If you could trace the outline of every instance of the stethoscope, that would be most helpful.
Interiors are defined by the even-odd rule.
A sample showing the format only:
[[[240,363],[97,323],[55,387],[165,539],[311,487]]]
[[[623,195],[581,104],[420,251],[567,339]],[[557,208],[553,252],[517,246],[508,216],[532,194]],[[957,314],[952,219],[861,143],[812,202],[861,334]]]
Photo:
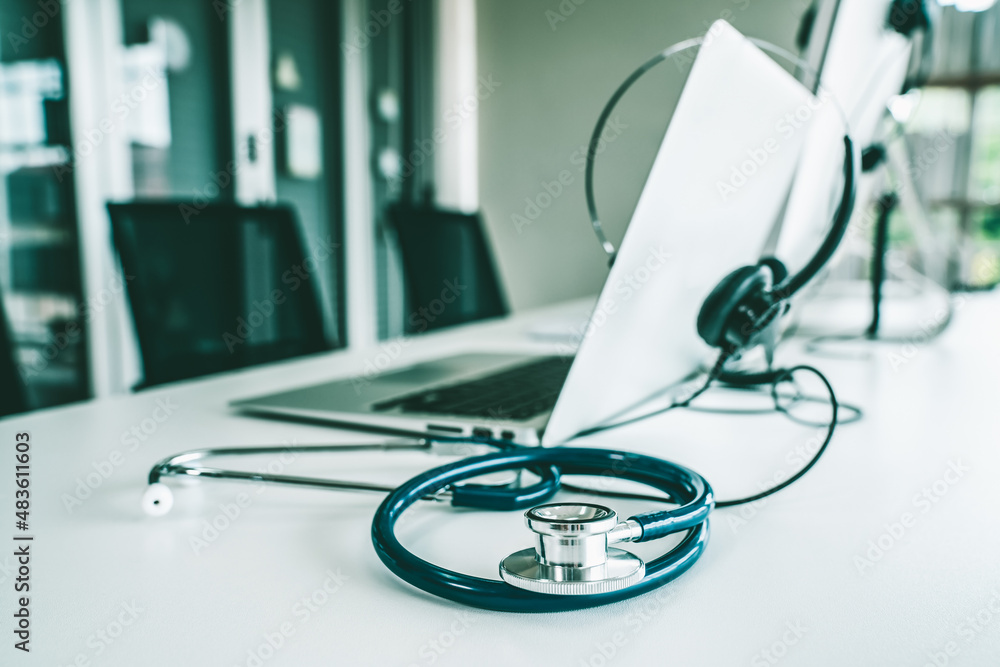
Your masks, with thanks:
[[[679,465],[649,456],[603,449],[556,447],[515,449],[463,460],[422,473],[393,491],[377,509],[372,526],[372,540],[379,558],[397,576],[421,590],[456,602],[490,610],[514,612],[551,612],[584,609],[622,600],[653,590],[686,572],[703,553],[708,537],[708,517],[715,504],[712,489],[702,476]],[[451,571],[419,558],[404,548],[394,534],[395,525],[404,512],[420,498],[475,476],[541,466],[557,468],[564,475],[604,476],[648,485],[663,493],[679,507],[635,515],[620,523],[613,509],[588,503],[559,503],[536,506],[524,513],[525,523],[534,534],[534,546],[512,553],[499,563],[500,582]],[[610,545],[659,539],[684,531],[689,532],[672,550],[648,563],[632,553]]]
[[[142,503],[145,511],[155,517],[169,513],[174,497],[164,480],[173,476],[236,480],[336,490],[389,492],[372,519],[372,539],[377,555],[388,568],[405,581],[425,591],[463,604],[500,611],[545,612],[590,608],[638,595],[667,583],[689,569],[703,552],[708,536],[708,516],[715,504],[712,489],[703,477],[686,468],[651,456],[603,449],[523,447],[506,442],[456,439],[442,442],[423,441],[397,444],[241,447],[192,450],[165,459],[152,466]],[[525,510],[525,523],[535,537],[534,546],[512,554],[498,564],[501,581],[478,578],[441,568],[408,552],[395,537],[395,525],[405,511],[420,500],[448,502],[454,507],[499,511]],[[500,451],[471,457],[427,471],[397,487],[359,482],[224,469],[204,465],[212,457],[287,453],[323,453],[370,451],[417,451],[446,454],[456,444],[485,446]],[[558,493],[562,475],[601,476],[645,484],[664,494],[663,500],[680,507],[639,514],[620,522],[614,510],[597,504],[571,502],[544,504]],[[611,545],[656,540],[682,531],[690,531],[671,551],[647,564],[636,555]],[[525,472],[538,479],[524,486]]]

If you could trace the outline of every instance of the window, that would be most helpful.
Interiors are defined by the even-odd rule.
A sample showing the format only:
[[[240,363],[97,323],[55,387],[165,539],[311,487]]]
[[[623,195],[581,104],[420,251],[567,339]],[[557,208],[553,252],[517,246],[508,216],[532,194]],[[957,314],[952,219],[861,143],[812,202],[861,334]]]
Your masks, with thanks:
[[[944,278],[949,287],[978,289],[991,287],[1000,282],[1000,4],[985,12],[977,13],[958,12],[952,7],[943,8],[936,35],[934,67],[929,85],[917,93],[919,101],[906,126],[911,172],[940,244],[934,251],[948,253],[948,269]]]

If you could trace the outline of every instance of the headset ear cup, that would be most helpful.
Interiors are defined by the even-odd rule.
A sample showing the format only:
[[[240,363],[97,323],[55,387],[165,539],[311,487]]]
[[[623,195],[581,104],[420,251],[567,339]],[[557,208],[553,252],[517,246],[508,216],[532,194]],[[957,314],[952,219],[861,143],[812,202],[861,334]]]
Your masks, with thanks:
[[[697,319],[697,330],[702,339],[711,346],[725,349],[744,347],[749,341],[750,335],[742,331],[743,327],[739,326],[737,315],[741,307],[770,289],[772,282],[771,269],[765,264],[740,268],[726,276],[705,300]]]

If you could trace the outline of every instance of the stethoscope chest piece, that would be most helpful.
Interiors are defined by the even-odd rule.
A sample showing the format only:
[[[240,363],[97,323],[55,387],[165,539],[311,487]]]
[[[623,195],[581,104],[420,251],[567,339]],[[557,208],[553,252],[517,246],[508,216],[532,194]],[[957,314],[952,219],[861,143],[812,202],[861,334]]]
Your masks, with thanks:
[[[618,523],[616,512],[608,508],[591,504],[550,504],[536,507],[525,513],[525,521],[536,537],[535,547],[522,550],[508,556],[500,563],[500,576],[507,584],[537,593],[561,595],[591,595],[619,591],[641,581],[645,575],[645,563],[631,552],[608,547],[612,543],[630,541],[641,534],[641,528],[633,522]]]
[[[499,611],[530,613],[578,610],[608,604],[646,593],[682,575],[698,560],[708,542],[708,517],[715,503],[710,485],[697,473],[662,459],[639,454],[595,448],[539,447],[516,449],[458,461],[421,474],[397,488],[381,504],[372,522],[372,541],[379,558],[395,574],[418,589],[461,603]],[[499,564],[499,581],[456,572],[427,561],[409,552],[395,535],[395,527],[402,514],[418,500],[446,488],[466,494],[467,488],[456,483],[499,471],[515,469],[544,470],[556,469],[555,480],[565,476],[608,476],[649,486],[661,492],[668,508],[635,515],[621,522],[611,508],[574,501],[536,506],[523,516],[534,537],[535,547],[510,555]],[[673,548],[647,563],[630,553],[609,547],[620,543],[652,541],[681,533],[686,534]],[[503,510],[522,510],[552,497],[558,487],[504,505]]]

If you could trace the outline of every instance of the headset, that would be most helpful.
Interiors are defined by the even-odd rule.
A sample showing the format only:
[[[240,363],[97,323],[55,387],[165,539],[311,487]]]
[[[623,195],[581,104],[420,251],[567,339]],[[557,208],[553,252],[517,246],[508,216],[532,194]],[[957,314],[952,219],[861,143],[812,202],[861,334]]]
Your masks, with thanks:
[[[856,198],[858,165],[860,158],[849,133],[849,122],[841,107],[836,105],[845,125],[843,169],[844,183],[842,194],[827,235],[815,254],[798,273],[791,275],[781,261],[773,257],[762,258],[756,265],[738,268],[724,278],[712,291],[704,302],[697,319],[697,333],[709,346],[721,349],[727,358],[757,345],[788,309],[790,299],[821,271],[835,253],[849,225]],[[585,179],[585,192],[592,229],[612,266],[618,252],[604,232],[597,209],[594,186],[594,169],[603,131],[614,110],[629,89],[651,69],[675,55],[703,43],[705,38],[694,38],[676,44],[655,55],[634,71],[616,90],[603,109],[593,131],[586,158]],[[813,72],[805,61],[783,49],[762,40],[750,38],[751,42],[763,50],[780,57],[808,72]],[[713,371],[717,376],[723,373],[720,362]]]
[[[790,299],[821,271],[835,253],[848,227],[853,211],[856,193],[856,163],[858,158],[850,135],[845,135],[843,140],[845,153],[844,164],[844,189],[830,229],[816,253],[798,273],[790,275],[783,263],[775,257],[765,258],[755,265],[738,268],[725,277],[711,292],[704,302],[697,318],[697,332],[708,345],[721,349],[728,357],[754,346],[788,309]]]

